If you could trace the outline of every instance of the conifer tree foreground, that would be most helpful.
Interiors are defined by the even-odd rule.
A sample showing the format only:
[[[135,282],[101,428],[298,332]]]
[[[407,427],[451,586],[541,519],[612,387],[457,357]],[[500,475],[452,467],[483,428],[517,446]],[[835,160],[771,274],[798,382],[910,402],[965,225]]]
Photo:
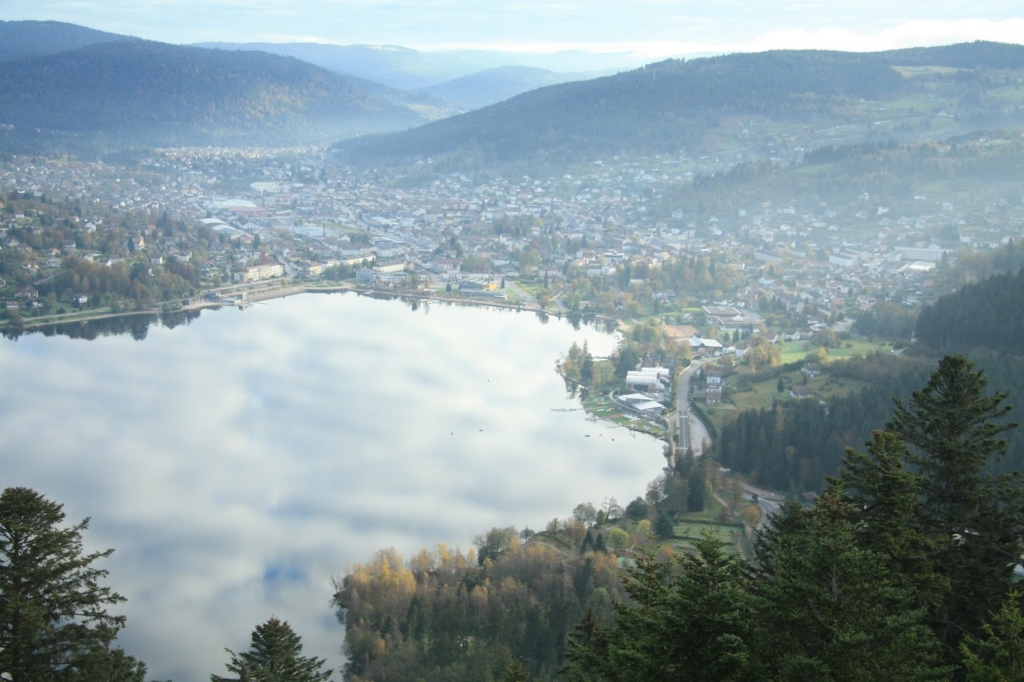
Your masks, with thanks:
[[[604,625],[588,618],[567,642],[565,677],[576,682],[660,680],[901,680],[906,681],[1020,679],[1020,594],[1013,592],[1013,570],[1021,561],[1020,533],[1024,528],[1024,495],[1017,475],[989,476],[985,468],[1007,451],[999,435],[1011,428],[1004,393],[987,394],[984,376],[963,356],[948,356],[906,405],[899,402],[886,431],[876,432],[865,453],[849,450],[842,470],[811,508],[789,501],[757,537],[753,562],[723,557],[719,546],[697,543],[698,554],[671,565],[640,556],[627,584],[634,603],[616,605],[618,621]]]
[[[887,428],[908,446],[907,464],[919,476],[920,494],[912,520],[926,540],[934,545],[929,568],[948,584],[948,594],[932,606],[930,620],[940,641],[955,653],[964,635],[982,636],[982,623],[999,609],[1012,585],[1014,567],[1021,561],[1020,533],[1024,526],[1024,495],[1019,472],[995,476],[984,473],[987,465],[1005,456],[1008,444],[998,436],[1017,425],[1006,418],[1012,407],[1004,404],[1007,393],[986,394],[987,379],[966,357],[958,355],[944,357],[924,388],[914,392],[907,406],[897,401],[894,415]]]
[[[107,608],[124,601],[123,597],[100,584],[108,572],[93,566],[95,562],[110,555],[113,550],[83,554],[81,534],[88,526],[88,519],[70,527],[62,527],[65,517],[62,506],[25,487],[11,487],[0,493],[0,670],[15,682],[48,682],[52,680],[70,680],[76,682],[142,682],[146,666],[112,645],[126,618],[107,613]]]
[[[226,668],[238,677],[222,677],[211,674],[211,682],[324,682],[330,678],[332,670],[322,670],[326,659],[302,656],[301,638],[294,632],[289,624],[273,616],[267,622],[257,626],[251,635],[251,650],[240,654],[226,650],[232,657]]]

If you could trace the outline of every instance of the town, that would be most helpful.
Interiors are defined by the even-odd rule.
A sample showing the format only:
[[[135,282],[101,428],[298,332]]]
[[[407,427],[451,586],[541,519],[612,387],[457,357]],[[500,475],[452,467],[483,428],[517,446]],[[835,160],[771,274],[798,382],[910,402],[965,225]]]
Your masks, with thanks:
[[[667,323],[697,325],[701,336],[726,340],[760,329],[793,340],[873,313],[880,332],[908,333],[910,329],[890,329],[911,309],[960,283],[942,275],[953,263],[1012,242],[1024,231],[1024,204],[1013,186],[961,184],[959,191],[924,192],[917,185],[879,193],[877,178],[826,192],[798,184],[728,183],[740,168],[757,174],[770,160],[732,166],[716,158],[668,157],[602,160],[563,176],[539,178],[437,171],[428,159],[412,169],[382,171],[348,168],[318,149],[254,150],[198,148],[159,150],[114,164],[10,155],[0,165],[0,295],[9,327],[58,321],[66,316],[181,307],[241,284],[349,282],[351,286],[498,303],[570,315],[602,314],[628,320],[659,316]],[[980,136],[962,145],[977,150],[1014,146],[1020,142]],[[703,314],[701,306],[732,307],[735,320]],[[121,273],[122,285],[110,284],[104,271]]]

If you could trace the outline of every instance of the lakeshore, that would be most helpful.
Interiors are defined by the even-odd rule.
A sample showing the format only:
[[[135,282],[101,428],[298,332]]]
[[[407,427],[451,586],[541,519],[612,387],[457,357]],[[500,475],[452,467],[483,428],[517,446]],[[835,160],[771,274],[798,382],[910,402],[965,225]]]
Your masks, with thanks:
[[[22,317],[19,327],[13,327],[10,321],[3,322],[4,331],[27,331],[55,325],[134,316],[148,316],[219,309],[228,306],[246,307],[250,304],[307,293],[333,293],[352,292],[364,295],[428,302],[436,302],[530,312],[556,318],[616,321],[613,317],[598,313],[578,314],[562,310],[550,310],[533,303],[514,303],[469,296],[454,296],[449,293],[404,291],[362,286],[349,282],[334,284],[294,284],[281,279],[270,283],[239,285],[210,289],[184,303],[179,300],[162,302],[151,306],[129,310],[113,310],[108,307],[53,314],[35,317]]]

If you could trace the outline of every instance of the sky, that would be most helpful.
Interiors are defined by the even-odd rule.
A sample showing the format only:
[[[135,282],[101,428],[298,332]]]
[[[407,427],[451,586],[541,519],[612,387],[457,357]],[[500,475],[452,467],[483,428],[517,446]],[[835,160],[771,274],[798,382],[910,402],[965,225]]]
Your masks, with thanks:
[[[124,0],[5,0],[0,7],[0,20],[59,20],[103,30],[171,43],[220,42],[318,42],[338,44],[398,45],[428,51],[479,49],[540,53],[574,50],[599,53],[622,53],[641,63],[667,57],[787,48],[867,51],[979,40],[1024,43],[1024,4],[1019,0],[964,1],[960,0],[823,0],[771,3],[757,0],[463,0]]]

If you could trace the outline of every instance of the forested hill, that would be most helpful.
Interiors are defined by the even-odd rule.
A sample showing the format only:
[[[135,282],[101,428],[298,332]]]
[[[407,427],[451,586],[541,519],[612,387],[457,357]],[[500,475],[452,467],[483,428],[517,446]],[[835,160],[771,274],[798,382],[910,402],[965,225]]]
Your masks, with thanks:
[[[0,21],[0,62],[25,57],[47,55],[79,48],[98,43],[130,39],[125,36],[96,30],[68,23],[53,21]]]
[[[669,60],[608,77],[540,88],[496,105],[397,134],[345,141],[335,146],[339,157],[350,162],[380,162],[449,155],[494,162],[521,161],[564,163],[596,159],[626,150],[636,153],[667,153],[698,148],[706,132],[717,127],[725,116],[763,116],[778,120],[839,121],[837,110],[863,100],[875,100],[903,92],[909,82],[895,67],[906,61],[912,65],[951,66],[970,64],[985,68],[1024,67],[1024,46],[977,43],[971,44],[869,54],[826,51],[778,51],[755,54],[738,54],[687,61]]]
[[[502,162],[522,158],[607,154],[627,149],[642,153],[672,151],[692,145],[727,112],[802,115],[826,109],[833,97],[875,97],[900,87],[901,77],[875,56],[845,53],[784,51],[754,55],[744,54],[689,61],[669,60],[635,70],[593,80],[550,86],[529,92],[495,105],[395,135],[342,142],[337,148],[344,157],[368,159],[400,158],[418,155],[436,156],[449,152],[478,153]]]
[[[917,340],[937,349],[962,351],[981,347],[1017,355],[1024,355],[1024,320],[1020,317],[1024,308],[1024,269],[1015,273],[1009,272],[993,276],[980,282],[964,286],[958,291],[942,297],[933,305],[925,307],[919,315],[916,326]],[[1022,254],[1020,247],[1011,247],[1007,257],[1019,261]]]
[[[877,53],[879,57],[892,66],[937,66],[966,69],[982,68],[989,69],[1011,69],[1024,67],[1024,50],[1020,45],[980,41],[969,43],[963,43],[946,46],[898,49]]]
[[[311,144],[361,133],[405,128],[423,120],[409,110],[383,102],[348,78],[298,60],[259,52],[229,52],[136,40],[100,43],[57,54],[0,63],[0,124],[15,127],[0,134],[0,143],[15,141],[43,146],[102,138],[111,146],[205,144]]]

